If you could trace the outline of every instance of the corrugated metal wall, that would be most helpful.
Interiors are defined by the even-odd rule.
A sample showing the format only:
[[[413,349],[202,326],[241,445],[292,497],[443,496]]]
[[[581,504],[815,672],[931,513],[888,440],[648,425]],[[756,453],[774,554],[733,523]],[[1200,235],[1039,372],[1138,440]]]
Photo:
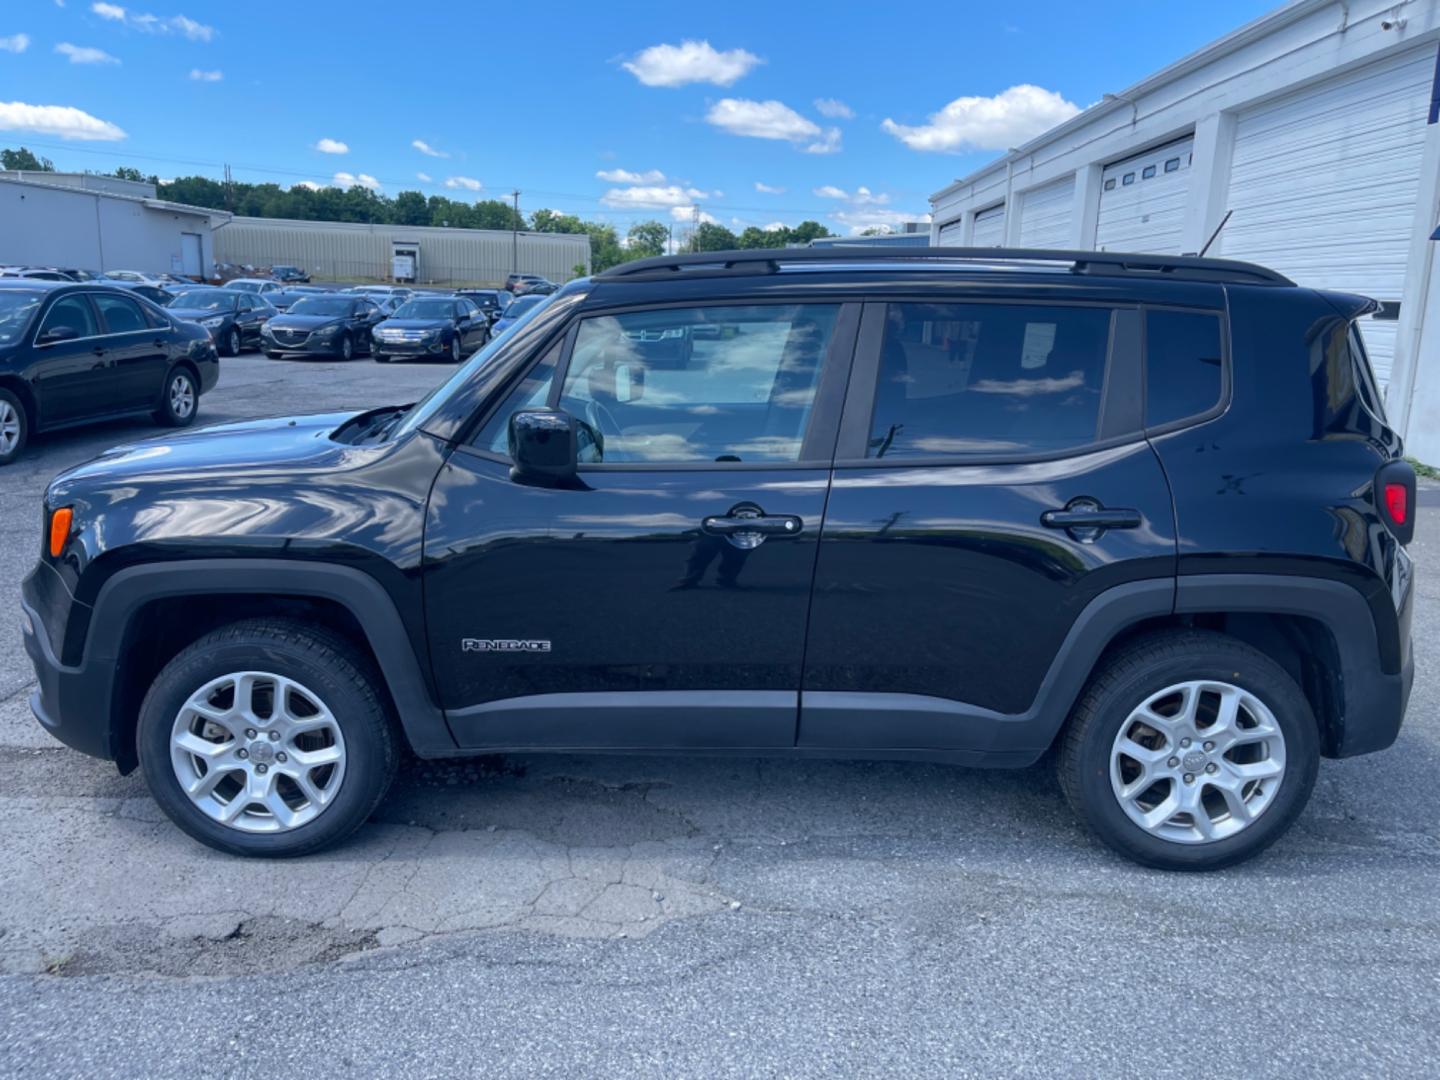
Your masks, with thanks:
[[[560,283],[572,279],[577,263],[589,269],[590,251],[588,236],[521,232],[518,237],[518,268],[512,265],[512,233],[498,231],[355,224],[238,217],[214,231],[215,258],[224,262],[261,267],[277,264],[296,265],[308,271],[317,280],[389,280],[393,241],[412,242],[419,246],[418,280],[422,283],[447,284],[465,283],[500,284],[511,271],[540,274]]]

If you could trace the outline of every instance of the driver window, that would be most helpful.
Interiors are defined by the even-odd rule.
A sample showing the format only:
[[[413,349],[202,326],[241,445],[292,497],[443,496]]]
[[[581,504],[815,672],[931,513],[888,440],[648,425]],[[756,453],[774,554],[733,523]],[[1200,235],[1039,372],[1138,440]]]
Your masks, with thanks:
[[[89,301],[82,295],[69,295],[58,299],[51,307],[36,336],[41,337],[49,331],[58,327],[69,327],[75,330],[77,335],[82,338],[97,336],[98,330],[94,314]]]
[[[835,327],[837,305],[799,304],[670,308],[588,318],[580,324],[559,405],[591,428],[595,437],[587,458],[596,463],[798,462],[822,364]]]

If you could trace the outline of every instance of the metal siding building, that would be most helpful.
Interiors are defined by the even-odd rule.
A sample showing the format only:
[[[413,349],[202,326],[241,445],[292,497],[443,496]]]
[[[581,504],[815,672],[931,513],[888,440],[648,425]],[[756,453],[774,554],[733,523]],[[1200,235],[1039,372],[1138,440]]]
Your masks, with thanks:
[[[398,247],[418,249],[416,280],[422,283],[501,283],[512,270],[514,254],[518,249],[518,272],[539,274],[561,283],[575,277],[576,265],[590,266],[590,243],[587,235],[520,232],[517,239],[510,231],[500,231],[237,217],[215,232],[216,257],[228,263],[265,267],[277,264],[301,266],[318,280],[391,280],[391,258]]]
[[[1098,104],[933,195],[932,243],[1097,249],[1172,254],[1198,251],[1225,221],[1208,254],[1261,262],[1306,285],[1358,292],[1386,302],[1382,316],[1364,320],[1361,329],[1378,376],[1387,386],[1387,409],[1417,457],[1440,463],[1440,310],[1425,301],[1440,291],[1440,245],[1428,239],[1440,220],[1440,126],[1434,119],[1440,98],[1440,0],[1295,0]]]
[[[212,220],[223,220],[227,214],[157,199],[152,185],[72,174],[14,173],[0,173],[0,263],[68,267],[103,271],[125,269],[151,273],[172,272],[199,278],[208,271],[212,256]]]

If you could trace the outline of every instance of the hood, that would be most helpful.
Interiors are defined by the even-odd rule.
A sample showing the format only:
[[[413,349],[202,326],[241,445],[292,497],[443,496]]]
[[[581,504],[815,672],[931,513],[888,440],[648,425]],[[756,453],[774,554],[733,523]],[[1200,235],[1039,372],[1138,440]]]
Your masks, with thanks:
[[[293,314],[287,312],[280,315],[271,317],[267,323],[269,327],[312,331],[320,327],[344,321],[345,316],[336,316]]]
[[[405,319],[390,318],[379,324],[377,329],[411,330],[423,330],[442,329],[452,325],[453,320],[446,318],[422,319],[417,318]]]

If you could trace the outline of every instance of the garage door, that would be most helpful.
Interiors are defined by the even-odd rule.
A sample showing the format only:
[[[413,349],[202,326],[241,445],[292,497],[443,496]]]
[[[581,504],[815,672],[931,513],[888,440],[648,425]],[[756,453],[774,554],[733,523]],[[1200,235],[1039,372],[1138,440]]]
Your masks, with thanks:
[[[1433,44],[1239,115],[1227,207],[1233,212],[1216,246],[1225,256],[1250,260],[1272,267],[1300,283],[1362,293],[1395,305],[1401,298],[1421,170],[1425,128],[1436,63],[1436,48]],[[1387,382],[1393,357],[1396,325],[1393,320],[1361,325],[1368,351],[1381,383]]]
[[[938,232],[938,246],[961,246],[963,242],[963,217],[941,225]]]
[[[1002,246],[1004,242],[1005,222],[1005,208],[1003,203],[977,213],[974,220],[973,246],[979,247]]]
[[[1107,166],[1103,171],[1096,234],[1096,249],[1102,250],[1159,254],[1179,254],[1191,171],[1193,139],[1187,138]]]
[[[1075,179],[1072,175],[1061,180],[1024,192],[1021,202],[1020,246],[1028,248],[1061,249],[1071,247],[1071,227],[1075,185]]]

